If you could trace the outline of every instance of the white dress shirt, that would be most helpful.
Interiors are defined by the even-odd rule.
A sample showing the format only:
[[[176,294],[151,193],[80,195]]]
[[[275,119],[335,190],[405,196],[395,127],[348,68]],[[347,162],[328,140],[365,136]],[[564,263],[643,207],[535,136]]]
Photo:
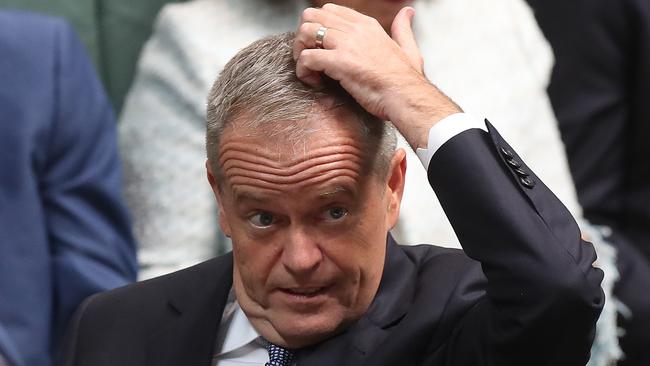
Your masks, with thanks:
[[[239,305],[234,295],[234,291],[231,290],[222,318],[217,337],[212,366],[263,366],[269,360],[268,355],[261,337],[253,327]],[[486,130],[485,122],[466,113],[458,113],[447,117],[435,124],[429,132],[427,149],[417,149],[417,155],[426,169],[432,157],[443,144],[456,135],[469,129],[475,128]]]
[[[259,365],[263,366],[268,360],[268,354],[260,336],[253,327],[240,307],[234,296],[234,292],[232,290],[225,308],[216,341],[215,353],[212,364],[214,366],[228,366]]]

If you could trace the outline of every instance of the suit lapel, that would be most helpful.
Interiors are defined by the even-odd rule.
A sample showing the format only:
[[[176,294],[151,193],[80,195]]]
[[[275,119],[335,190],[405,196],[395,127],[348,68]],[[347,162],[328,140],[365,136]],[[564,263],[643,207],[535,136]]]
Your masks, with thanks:
[[[150,337],[148,342],[147,365],[157,366],[188,365],[201,365],[210,366],[213,355],[217,332],[232,283],[232,253],[225,255],[200,265],[197,269],[180,278],[165,289],[167,293],[167,309],[166,318],[160,320],[161,327]]]
[[[416,269],[415,265],[389,235],[387,242],[387,248],[384,272],[377,294],[365,316],[354,324],[342,334],[332,338],[314,347],[302,350],[298,354],[298,365],[320,366],[341,365],[360,365],[365,363],[367,356],[371,355],[374,349],[386,339],[390,328],[398,324],[407,312],[414,297]]]

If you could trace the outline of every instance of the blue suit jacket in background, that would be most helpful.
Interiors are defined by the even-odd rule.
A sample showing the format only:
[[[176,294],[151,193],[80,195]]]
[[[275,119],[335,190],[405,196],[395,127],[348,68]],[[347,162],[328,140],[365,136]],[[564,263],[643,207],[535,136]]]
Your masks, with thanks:
[[[120,162],[117,154],[114,114],[83,47],[69,26],[59,19],[17,12],[0,12],[0,351],[12,364],[35,366],[50,365],[52,356],[72,314],[80,302],[91,294],[135,281],[136,271],[135,251],[128,215],[122,202]]]

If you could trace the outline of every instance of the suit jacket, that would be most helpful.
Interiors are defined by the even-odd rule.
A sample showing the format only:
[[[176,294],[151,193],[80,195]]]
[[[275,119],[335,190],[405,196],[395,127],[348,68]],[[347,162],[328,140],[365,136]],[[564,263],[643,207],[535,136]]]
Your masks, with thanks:
[[[541,27],[552,45],[557,60],[549,89],[552,104],[557,116],[580,202],[584,210],[584,216],[593,223],[608,225],[627,237],[650,260],[650,135],[650,31],[650,3],[646,0],[575,0],[571,1],[553,0],[528,0],[534,8]]]
[[[0,201],[0,324],[4,327],[7,344],[0,349],[14,350],[18,358],[13,363],[38,366],[51,364],[51,353],[77,306],[88,296],[96,292],[123,285],[135,279],[136,266],[134,247],[127,213],[121,202],[121,176],[116,145],[114,114],[82,45],[69,27],[61,20],[18,12],[0,12]]]
[[[581,241],[579,229],[566,209],[523,163],[488,123],[490,133],[475,129],[465,131],[445,143],[432,158],[428,171],[430,181],[457,232],[466,252],[426,245],[411,247],[398,246],[389,236],[385,268],[378,293],[366,314],[343,333],[319,344],[299,351],[297,357],[298,365],[583,365],[587,362],[596,322],[604,300],[600,285],[603,272],[591,266],[596,257],[592,246]],[[65,365],[210,365],[215,345],[215,337],[232,282],[232,255],[228,254],[182,271],[92,297],[83,304],[75,317],[66,347]]]

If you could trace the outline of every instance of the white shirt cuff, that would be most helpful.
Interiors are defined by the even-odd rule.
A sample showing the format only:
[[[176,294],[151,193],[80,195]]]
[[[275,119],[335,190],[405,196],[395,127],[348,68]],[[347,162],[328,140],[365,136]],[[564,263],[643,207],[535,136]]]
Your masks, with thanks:
[[[417,148],[416,153],[426,170],[427,169],[432,157],[441,146],[453,137],[460,133],[473,128],[481,129],[487,132],[486,126],[483,120],[466,113],[456,113],[446,117],[438,122],[429,130],[427,149]]]

